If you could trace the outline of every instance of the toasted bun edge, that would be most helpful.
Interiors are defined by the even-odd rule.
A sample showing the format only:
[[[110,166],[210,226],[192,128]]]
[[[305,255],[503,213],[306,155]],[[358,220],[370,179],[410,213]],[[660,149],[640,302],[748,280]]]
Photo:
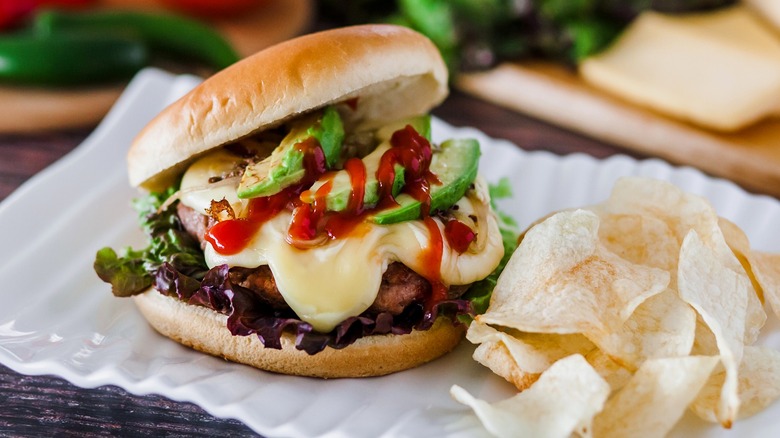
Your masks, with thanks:
[[[128,174],[131,185],[151,190],[166,188],[193,158],[211,149],[237,140],[309,111],[353,98],[358,98],[356,120],[372,121],[380,124],[427,112],[443,101],[447,94],[447,69],[437,49],[426,37],[408,28],[391,25],[361,25],[323,31],[298,37],[265,49],[217,73],[165,109],[146,126],[135,139],[128,153]]]
[[[429,330],[417,331],[404,335],[377,335],[360,338],[353,344],[342,349],[327,348],[313,356],[294,348],[295,336],[286,332],[282,338],[282,350],[265,348],[257,336],[233,336],[226,327],[226,316],[207,308],[188,304],[152,289],[133,297],[134,301],[144,317],[155,330],[175,341],[199,351],[264,370],[282,374],[326,378],[363,377],[380,376],[416,367],[442,356],[456,347],[464,337],[465,327],[461,324],[455,325],[447,318],[439,318]]]

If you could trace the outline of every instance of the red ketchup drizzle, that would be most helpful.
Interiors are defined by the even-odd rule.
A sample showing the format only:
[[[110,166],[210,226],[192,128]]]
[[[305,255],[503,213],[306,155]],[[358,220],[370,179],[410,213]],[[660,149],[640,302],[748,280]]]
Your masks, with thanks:
[[[317,235],[318,224],[325,212],[326,206],[326,197],[332,188],[332,180],[327,180],[315,193],[314,202],[311,204],[304,203],[298,199],[291,201],[295,207],[293,208],[291,222],[288,231],[287,242],[297,246],[302,242],[313,240]]]
[[[441,279],[441,264],[443,252],[443,241],[441,233],[435,220],[426,214],[423,219],[425,225],[428,229],[430,236],[429,246],[424,251],[422,255],[423,269],[425,271],[420,274],[432,284],[431,296],[426,301],[424,306],[426,311],[430,311],[435,304],[447,298],[448,289],[443,283]]]
[[[347,208],[343,213],[328,215],[325,220],[324,229],[328,236],[333,239],[343,238],[353,232],[358,225],[363,222],[365,209],[364,204],[365,189],[367,178],[367,173],[364,162],[360,159],[356,158],[351,158],[344,163],[344,169],[349,174],[350,178],[351,190]]]
[[[344,163],[344,169],[350,177],[351,190],[349,199],[345,211],[337,213],[326,213],[327,197],[332,189],[333,183],[331,178],[313,194],[314,202],[310,204],[299,202],[293,212],[293,216],[288,233],[288,242],[296,246],[305,247],[305,242],[312,240],[323,231],[330,239],[342,238],[350,234],[364,219],[364,198],[367,173],[363,161],[357,158],[351,158]]]
[[[364,163],[355,157],[346,161],[344,167],[350,176],[351,192],[346,211],[338,213],[326,213],[327,196],[334,185],[331,177],[314,194],[314,200],[311,205],[300,200],[300,194],[326,172],[324,153],[316,139],[311,138],[295,146],[304,154],[305,180],[274,195],[249,200],[248,217],[219,222],[207,231],[206,238],[220,254],[228,255],[237,253],[244,249],[261,226],[284,209],[292,210],[292,217],[288,232],[287,241],[293,245],[305,247],[304,242],[314,240],[321,231],[333,239],[349,236],[364,220],[366,210],[363,202],[367,175]],[[392,192],[395,176],[395,165],[399,164],[405,168],[403,191],[422,203],[421,217],[430,235],[430,242],[421,255],[423,276],[432,284],[432,291],[425,304],[426,310],[430,311],[436,303],[447,298],[448,289],[441,280],[441,266],[443,251],[443,237],[436,221],[429,216],[431,203],[430,190],[431,184],[442,184],[429,169],[432,155],[431,146],[427,139],[418,134],[410,125],[393,133],[390,142],[392,147],[382,156],[376,176],[379,183],[379,204],[372,211],[380,210],[397,205]],[[445,227],[445,234],[450,245],[462,253],[476,236],[466,225],[452,220]],[[346,102],[351,106],[357,103],[357,99]]]
[[[447,298],[448,289],[443,283],[441,277],[441,266],[443,251],[443,240],[441,232],[436,222],[430,216],[431,199],[430,192],[431,184],[442,184],[430,170],[432,151],[429,141],[418,133],[412,126],[408,125],[393,133],[390,141],[391,147],[381,158],[376,177],[379,183],[380,201],[379,209],[398,205],[393,196],[392,190],[395,179],[395,165],[399,164],[404,167],[404,185],[403,192],[408,194],[421,203],[421,216],[430,236],[429,246],[424,250],[421,256],[423,276],[432,284],[431,296],[426,300],[425,307],[426,311],[430,311],[435,304]]]
[[[381,156],[376,176],[379,184],[380,204],[380,209],[397,205],[392,192],[393,185],[395,181],[395,165],[399,164],[405,168],[404,174],[405,182],[403,191],[422,203],[422,216],[428,215],[430,208],[430,184],[440,184],[438,178],[429,170],[432,154],[431,146],[427,139],[416,132],[412,126],[408,126],[393,133],[390,142],[392,147]]]
[[[347,213],[353,215],[358,215],[362,213],[364,209],[364,203],[365,189],[367,178],[367,173],[365,165],[361,159],[355,158],[351,158],[345,162],[344,167],[350,177],[351,189],[350,197],[347,209]]]
[[[288,204],[292,189],[288,188],[280,193],[267,197],[254,198],[249,201],[247,217],[222,221],[217,223],[206,231],[205,238],[219,254],[228,255],[236,254],[246,247],[260,226],[278,214]]]
[[[446,223],[444,233],[450,246],[459,253],[465,252],[473,241],[476,239],[476,235],[472,229],[464,223],[457,220],[451,220]]]
[[[247,217],[218,222],[206,232],[205,238],[219,254],[232,255],[244,250],[259,228],[285,208],[295,208],[295,203],[300,203],[299,198],[302,189],[309,185],[326,171],[326,164],[324,154],[317,140],[312,137],[297,144],[296,149],[303,154],[303,165],[306,171],[305,181],[298,185],[289,187],[276,194],[270,196],[254,198],[249,201]],[[305,222],[306,217],[299,217],[298,221]],[[295,228],[303,228],[302,224],[297,224]],[[296,215],[294,210],[293,217],[295,223]]]

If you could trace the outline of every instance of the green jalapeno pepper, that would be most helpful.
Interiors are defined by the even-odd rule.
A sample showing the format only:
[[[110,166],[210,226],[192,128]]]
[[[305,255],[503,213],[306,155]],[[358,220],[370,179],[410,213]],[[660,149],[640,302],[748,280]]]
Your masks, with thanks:
[[[64,31],[92,31],[104,33],[125,32],[136,35],[147,44],[152,51],[164,52],[170,55],[187,57],[207,64],[217,69],[221,69],[236,62],[240,57],[226,40],[218,33],[206,25],[197,21],[170,14],[123,11],[90,11],[77,13],[49,10],[40,12],[34,19],[33,26],[35,33],[41,35],[54,35]]]
[[[0,36],[0,81],[19,84],[52,86],[73,85],[122,80],[127,79],[148,63],[148,50],[142,41],[129,35],[113,34],[99,35],[95,33],[64,32],[53,38],[43,37],[27,32]]]

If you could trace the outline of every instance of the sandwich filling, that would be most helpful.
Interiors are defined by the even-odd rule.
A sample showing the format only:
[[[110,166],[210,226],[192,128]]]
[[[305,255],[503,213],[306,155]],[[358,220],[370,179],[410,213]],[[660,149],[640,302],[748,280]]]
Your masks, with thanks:
[[[162,293],[229,315],[228,328],[235,334],[257,334],[268,347],[278,347],[278,335],[291,323],[298,332],[297,347],[313,354],[328,345],[339,349],[365,334],[402,333],[431,326],[443,303],[453,303],[457,313],[468,311],[468,303],[458,299],[470,284],[485,279],[496,269],[504,254],[504,243],[485,182],[476,175],[479,147],[475,140],[450,141],[437,145],[430,142],[430,116],[422,116],[366,131],[341,121],[355,103],[348,102],[296,118],[285,125],[218,148],[199,157],[186,169],[175,192],[152,214],[168,231],[146,226],[151,235],[175,234],[178,241],[190,236],[197,253],[157,255],[160,250],[132,251],[119,259],[110,248],[99,251],[95,267],[99,275],[114,286],[114,294],[126,296],[141,292],[151,284]],[[122,272],[138,268],[147,275],[130,281]],[[201,257],[203,268],[181,261]]]
[[[211,242],[206,242],[204,252],[207,265],[211,268],[225,264],[232,267],[255,268],[262,265],[269,265],[279,291],[295,314],[321,332],[328,332],[347,317],[361,314],[376,301],[383,274],[391,263],[399,262],[413,271],[444,286],[467,285],[484,278],[495,268],[504,253],[496,218],[490,212],[486,185],[479,177],[471,190],[451,207],[459,219],[445,216],[430,218],[431,225],[419,219],[380,226],[365,218],[343,236],[324,239],[310,247],[301,248],[289,243],[289,231],[293,218],[293,212],[285,209],[260,226],[243,248],[237,252],[223,251]],[[235,187],[222,186],[217,189],[187,190],[202,185],[214,176],[214,170],[229,171],[229,152],[217,151],[203,158],[189,169],[183,178],[181,203],[199,212],[206,212],[214,199],[227,199],[234,211],[244,211],[242,203],[235,195]],[[467,227],[474,237],[463,252],[453,247],[453,242],[458,245],[456,232],[445,226],[450,221],[457,221]],[[218,169],[222,163],[226,168]]]

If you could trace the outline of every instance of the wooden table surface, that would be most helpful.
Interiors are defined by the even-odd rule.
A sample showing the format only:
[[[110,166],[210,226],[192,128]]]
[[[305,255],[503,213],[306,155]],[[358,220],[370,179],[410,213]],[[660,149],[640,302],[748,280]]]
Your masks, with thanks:
[[[193,404],[175,402],[160,396],[134,396],[117,387],[109,386],[92,389],[79,388],[60,378],[49,376],[24,376],[0,365],[0,436],[155,436],[181,436],[204,435],[257,436],[250,429],[238,421],[214,418]],[[600,158],[627,151],[601,143],[458,93],[453,93],[443,105],[433,113],[455,126],[473,126],[493,137],[508,139],[527,150],[547,150],[560,154],[584,152]],[[34,135],[0,135],[0,202],[26,180],[76,147],[90,133],[91,127],[65,132],[42,133]]]

